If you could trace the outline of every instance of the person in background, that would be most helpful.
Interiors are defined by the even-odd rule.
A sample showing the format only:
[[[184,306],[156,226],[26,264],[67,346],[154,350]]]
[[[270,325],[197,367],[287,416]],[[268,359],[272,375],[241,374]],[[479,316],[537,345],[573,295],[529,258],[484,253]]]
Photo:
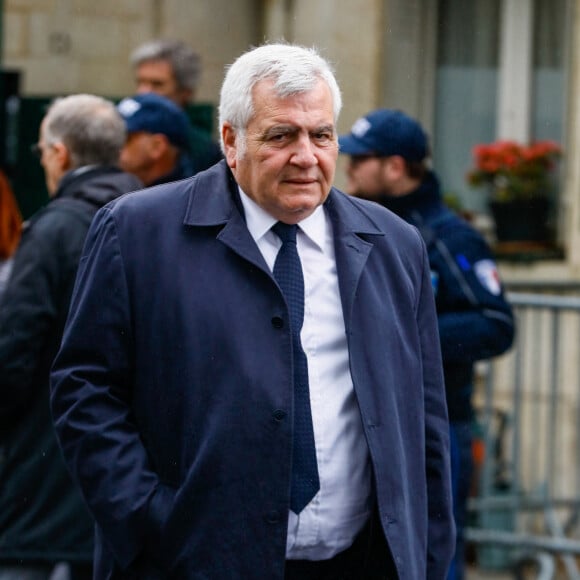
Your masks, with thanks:
[[[179,40],[165,39],[154,39],[139,46],[131,53],[130,61],[135,76],[136,92],[141,93],[153,92],[168,98],[184,109],[195,99],[201,75],[201,63],[199,54],[185,43]],[[192,125],[190,129],[190,144],[189,148],[192,161],[192,168],[194,173],[208,168],[223,158],[219,147],[204,130]]]
[[[88,235],[67,327],[52,373],[52,409],[63,452],[98,524],[97,578],[196,578],[260,580],[444,579],[454,544],[449,468],[448,427],[434,302],[425,247],[416,230],[379,206],[347,196],[332,187],[338,153],[336,125],[341,106],[341,94],[329,64],[315,50],[287,44],[269,44],[247,51],[229,67],[220,94],[220,128],[226,160],[192,178],[148,189],[116,200],[98,213]]]
[[[127,140],[121,152],[119,162],[122,169],[137,176],[145,186],[151,186],[187,178],[193,174],[190,157],[188,153],[190,123],[184,112],[170,100],[154,93],[143,93],[122,100],[118,105],[117,109],[125,121],[127,130]]]
[[[0,497],[0,580],[49,579],[56,567],[71,580],[92,578],[94,524],[78,490],[69,476],[55,436],[49,405],[49,370],[60,343],[79,261],[86,234],[94,214],[100,207],[124,193],[143,186],[137,179],[116,167],[126,134],[124,122],[112,103],[94,95],[73,95],[55,101],[48,110],[41,124],[36,150],[44,170],[50,202],[28,220],[14,258],[12,273],[0,304]]]
[[[435,293],[445,378],[447,402],[451,426],[450,430],[454,511],[457,534],[456,554],[448,577],[455,580],[464,579],[465,538],[463,533],[467,518],[467,501],[471,483],[472,465],[472,423],[474,419],[472,396],[475,362],[502,354],[511,346],[514,335],[514,321],[511,308],[506,300],[491,250],[480,234],[466,222],[447,209],[442,200],[439,181],[435,173],[427,165],[429,155],[428,138],[419,123],[401,111],[389,109],[378,109],[355,121],[350,133],[339,138],[340,153],[349,155],[347,192],[357,197],[377,202],[418,228],[427,246],[433,289]]]
[[[8,180],[4,172],[0,171],[0,300],[9,277],[12,267],[12,256],[20,240],[22,224],[22,217],[10,185]]]

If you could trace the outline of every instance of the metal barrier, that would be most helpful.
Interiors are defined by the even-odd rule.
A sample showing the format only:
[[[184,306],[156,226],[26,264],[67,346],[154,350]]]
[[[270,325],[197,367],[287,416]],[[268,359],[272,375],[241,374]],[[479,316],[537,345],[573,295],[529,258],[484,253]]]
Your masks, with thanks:
[[[478,568],[515,570],[533,560],[537,571],[536,578],[553,578],[557,568],[564,578],[580,579],[580,369],[580,298],[539,294],[509,293],[517,318],[517,338],[510,353],[480,365],[482,380],[476,391],[482,460],[478,467],[477,489],[469,505],[474,522],[467,530],[467,540],[477,545]]]

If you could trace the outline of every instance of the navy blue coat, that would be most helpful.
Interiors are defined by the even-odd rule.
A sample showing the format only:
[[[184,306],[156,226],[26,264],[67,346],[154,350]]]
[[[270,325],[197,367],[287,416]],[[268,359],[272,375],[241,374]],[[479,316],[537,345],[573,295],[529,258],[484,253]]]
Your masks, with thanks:
[[[284,575],[292,443],[292,350],[287,308],[282,295],[245,224],[231,173],[223,162],[191,179],[127,195],[98,212],[87,240],[63,344],[52,371],[52,408],[62,449],[97,521],[96,578],[145,578],[281,580]],[[372,461],[380,518],[399,578],[443,580],[453,551],[454,539],[449,478],[448,429],[436,315],[425,246],[417,230],[379,206],[351,198],[333,189],[324,205],[334,227],[337,266],[353,381]]]

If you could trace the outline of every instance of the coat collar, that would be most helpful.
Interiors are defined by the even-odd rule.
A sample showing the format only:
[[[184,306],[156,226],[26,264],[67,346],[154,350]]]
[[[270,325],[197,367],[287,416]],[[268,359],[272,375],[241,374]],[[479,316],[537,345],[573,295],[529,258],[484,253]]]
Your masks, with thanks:
[[[216,238],[236,253],[271,276],[272,275],[246,226],[242,204],[239,195],[237,184],[224,160],[210,169],[199,174],[192,182],[192,188],[184,219],[184,225],[199,227],[214,227],[221,226]],[[332,187],[324,206],[333,224],[333,230],[339,285],[343,308],[345,323],[348,331],[356,289],[360,277],[377,238],[385,235],[372,218],[372,207],[377,205],[353,198]]]
[[[196,175],[192,182],[192,186],[184,218],[184,225],[198,227],[220,227],[216,238],[240,256],[266,272],[270,273],[265,261],[246,226],[243,208],[239,195],[237,184],[226,162],[222,160],[211,168]]]
[[[203,227],[225,225],[238,214],[243,219],[243,210],[237,189],[237,185],[234,178],[225,161],[223,160],[208,170],[197,174],[192,181],[192,186],[184,218],[184,225]]]
[[[371,217],[369,202],[365,202],[352,198],[333,188],[325,204],[326,209],[333,225],[334,242],[339,286],[346,332],[350,334],[353,309],[356,293],[360,278],[376,241],[385,235]]]
[[[192,187],[184,218],[184,225],[206,227],[225,225],[232,221],[237,222],[239,217],[244,222],[243,210],[236,182],[224,159],[210,169],[199,174],[192,182]],[[359,235],[363,237],[383,234],[365,210],[365,203],[354,199],[333,188],[324,206],[331,218],[335,232],[342,236],[350,234]]]

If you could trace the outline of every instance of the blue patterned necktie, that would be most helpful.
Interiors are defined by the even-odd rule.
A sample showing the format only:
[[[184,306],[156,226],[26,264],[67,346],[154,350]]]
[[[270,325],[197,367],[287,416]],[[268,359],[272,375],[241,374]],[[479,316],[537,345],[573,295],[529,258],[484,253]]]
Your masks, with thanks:
[[[304,284],[302,268],[297,249],[296,238],[298,226],[278,222],[271,228],[282,241],[282,245],[276,258],[273,273],[284,295],[289,309],[292,334],[294,369],[294,431],[290,509],[297,514],[311,501],[320,488],[310,404],[307,359],[301,344],[300,334],[304,317]]]

